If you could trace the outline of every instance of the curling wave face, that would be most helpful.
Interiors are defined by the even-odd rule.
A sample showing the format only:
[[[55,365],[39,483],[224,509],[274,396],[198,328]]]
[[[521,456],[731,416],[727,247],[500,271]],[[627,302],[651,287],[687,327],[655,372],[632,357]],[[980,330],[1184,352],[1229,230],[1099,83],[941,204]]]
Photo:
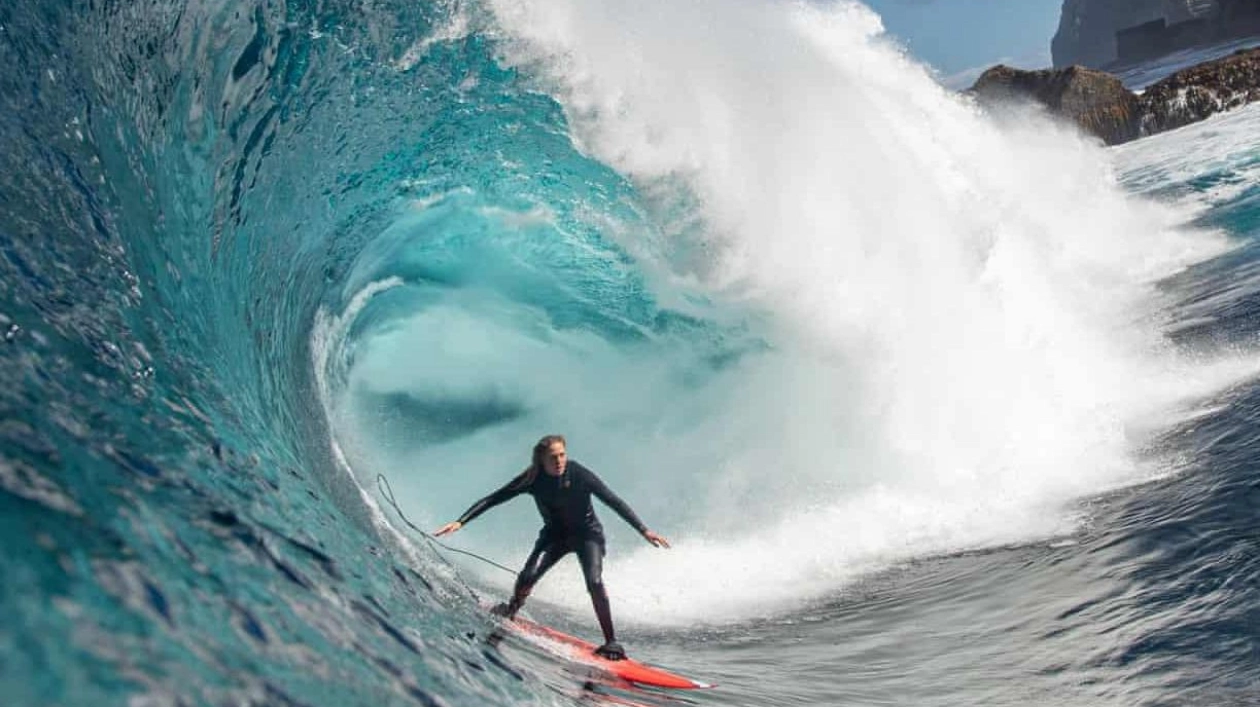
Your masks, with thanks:
[[[459,606],[470,597],[379,528],[356,485],[337,466],[311,362],[312,327],[321,308],[341,313],[359,287],[352,274],[367,245],[386,243],[417,167],[432,163],[436,190],[497,169],[493,141],[504,137],[521,106],[485,111],[463,107],[471,75],[491,86],[513,84],[513,72],[495,66],[483,38],[452,31],[452,13],[442,5],[329,3],[247,6],[231,2],[173,3],[76,5],[27,2],[0,10],[0,51],[9,65],[28,67],[2,78],[1,313],[10,343],[4,347],[2,498],[6,537],[4,608],[13,621],[0,642],[7,699],[19,704],[113,704],[138,699],[188,703],[315,704],[411,699],[434,705],[439,694],[460,694],[484,703],[526,703],[548,699],[469,639],[435,651],[432,645],[481,629]],[[539,134],[553,131],[543,116],[516,123]]]
[[[442,521],[522,465],[530,440],[563,430],[575,457],[599,471],[654,526],[681,541],[671,553],[637,554],[615,530],[608,576],[619,610],[645,624],[748,621],[843,591],[853,577],[917,556],[1041,537],[1072,528],[1071,500],[1167,471],[1134,451],[1177,405],[1244,373],[1246,360],[1186,357],[1165,342],[1158,279],[1225,247],[1215,233],[1182,229],[1185,214],[1123,197],[1095,149],[1044,124],[998,130],[889,44],[869,10],[845,2],[825,9],[762,3],[287,3],[250,6],[224,0],[205,3],[20,4],[0,10],[0,57],[24,70],[0,76],[0,323],[6,330],[0,391],[6,616],[20,617],[0,639],[3,679],[19,703],[118,703],[135,696],[200,703],[347,703],[454,695],[479,703],[547,703],[547,691],[462,636],[481,630],[467,580],[397,532],[364,488],[383,472],[419,521]],[[523,551],[536,523],[525,510],[482,519],[460,539],[503,558]],[[549,582],[540,597],[581,607],[581,583]]]

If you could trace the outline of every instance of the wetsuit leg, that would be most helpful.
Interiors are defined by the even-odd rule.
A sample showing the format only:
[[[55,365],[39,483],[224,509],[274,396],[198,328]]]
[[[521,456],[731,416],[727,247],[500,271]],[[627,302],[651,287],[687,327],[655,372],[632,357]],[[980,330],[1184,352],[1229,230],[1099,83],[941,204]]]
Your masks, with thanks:
[[[614,625],[612,621],[609,598],[602,580],[602,562],[605,552],[605,544],[598,539],[585,539],[576,547],[588,591],[606,644],[616,644]]]
[[[510,619],[522,607],[537,581],[563,557],[571,549],[563,539],[540,538],[517,577],[513,596],[506,609],[505,615]]]

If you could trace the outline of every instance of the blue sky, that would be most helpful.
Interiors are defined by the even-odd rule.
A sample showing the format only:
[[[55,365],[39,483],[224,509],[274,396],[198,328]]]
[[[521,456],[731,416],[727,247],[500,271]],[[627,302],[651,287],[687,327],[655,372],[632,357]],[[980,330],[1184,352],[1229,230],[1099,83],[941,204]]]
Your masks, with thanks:
[[[959,88],[968,86],[981,71],[995,64],[1002,63],[1023,68],[1047,68],[1051,67],[1050,42],[1057,27],[1063,0],[862,0],[882,16],[886,30],[900,40],[914,55],[937,69],[944,84]]]

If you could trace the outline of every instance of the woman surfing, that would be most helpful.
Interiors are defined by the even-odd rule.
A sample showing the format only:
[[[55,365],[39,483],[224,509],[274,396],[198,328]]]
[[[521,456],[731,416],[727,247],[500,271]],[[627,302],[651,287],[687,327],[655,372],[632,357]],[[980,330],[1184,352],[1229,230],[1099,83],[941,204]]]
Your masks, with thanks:
[[[608,596],[602,580],[602,564],[606,545],[602,527],[594,511],[591,500],[594,495],[612,509],[654,546],[666,548],[671,547],[666,539],[647,528],[630,507],[607,487],[593,472],[577,462],[568,459],[565,438],[560,435],[547,435],[533,446],[531,465],[501,488],[473,504],[460,518],[441,527],[433,534],[440,537],[455,532],[482,513],[523,493],[532,495],[544,522],[534,548],[517,577],[511,601],[495,606],[495,613],[510,619],[520,610],[534,586],[557,561],[570,552],[577,553],[605,643],[594,652],[609,660],[624,660],[625,652],[616,640]]]

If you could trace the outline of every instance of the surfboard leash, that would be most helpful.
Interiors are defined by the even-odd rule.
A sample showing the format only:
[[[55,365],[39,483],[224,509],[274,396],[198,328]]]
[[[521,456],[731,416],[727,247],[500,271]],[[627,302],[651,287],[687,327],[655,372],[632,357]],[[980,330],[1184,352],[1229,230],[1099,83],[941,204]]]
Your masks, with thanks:
[[[408,519],[399,506],[395,498],[387,478],[378,473],[377,478],[378,489],[406,525],[426,539],[430,543],[447,551],[470,556],[515,576],[517,571],[475,553],[452,547],[437,540],[434,536],[417,526]]]

